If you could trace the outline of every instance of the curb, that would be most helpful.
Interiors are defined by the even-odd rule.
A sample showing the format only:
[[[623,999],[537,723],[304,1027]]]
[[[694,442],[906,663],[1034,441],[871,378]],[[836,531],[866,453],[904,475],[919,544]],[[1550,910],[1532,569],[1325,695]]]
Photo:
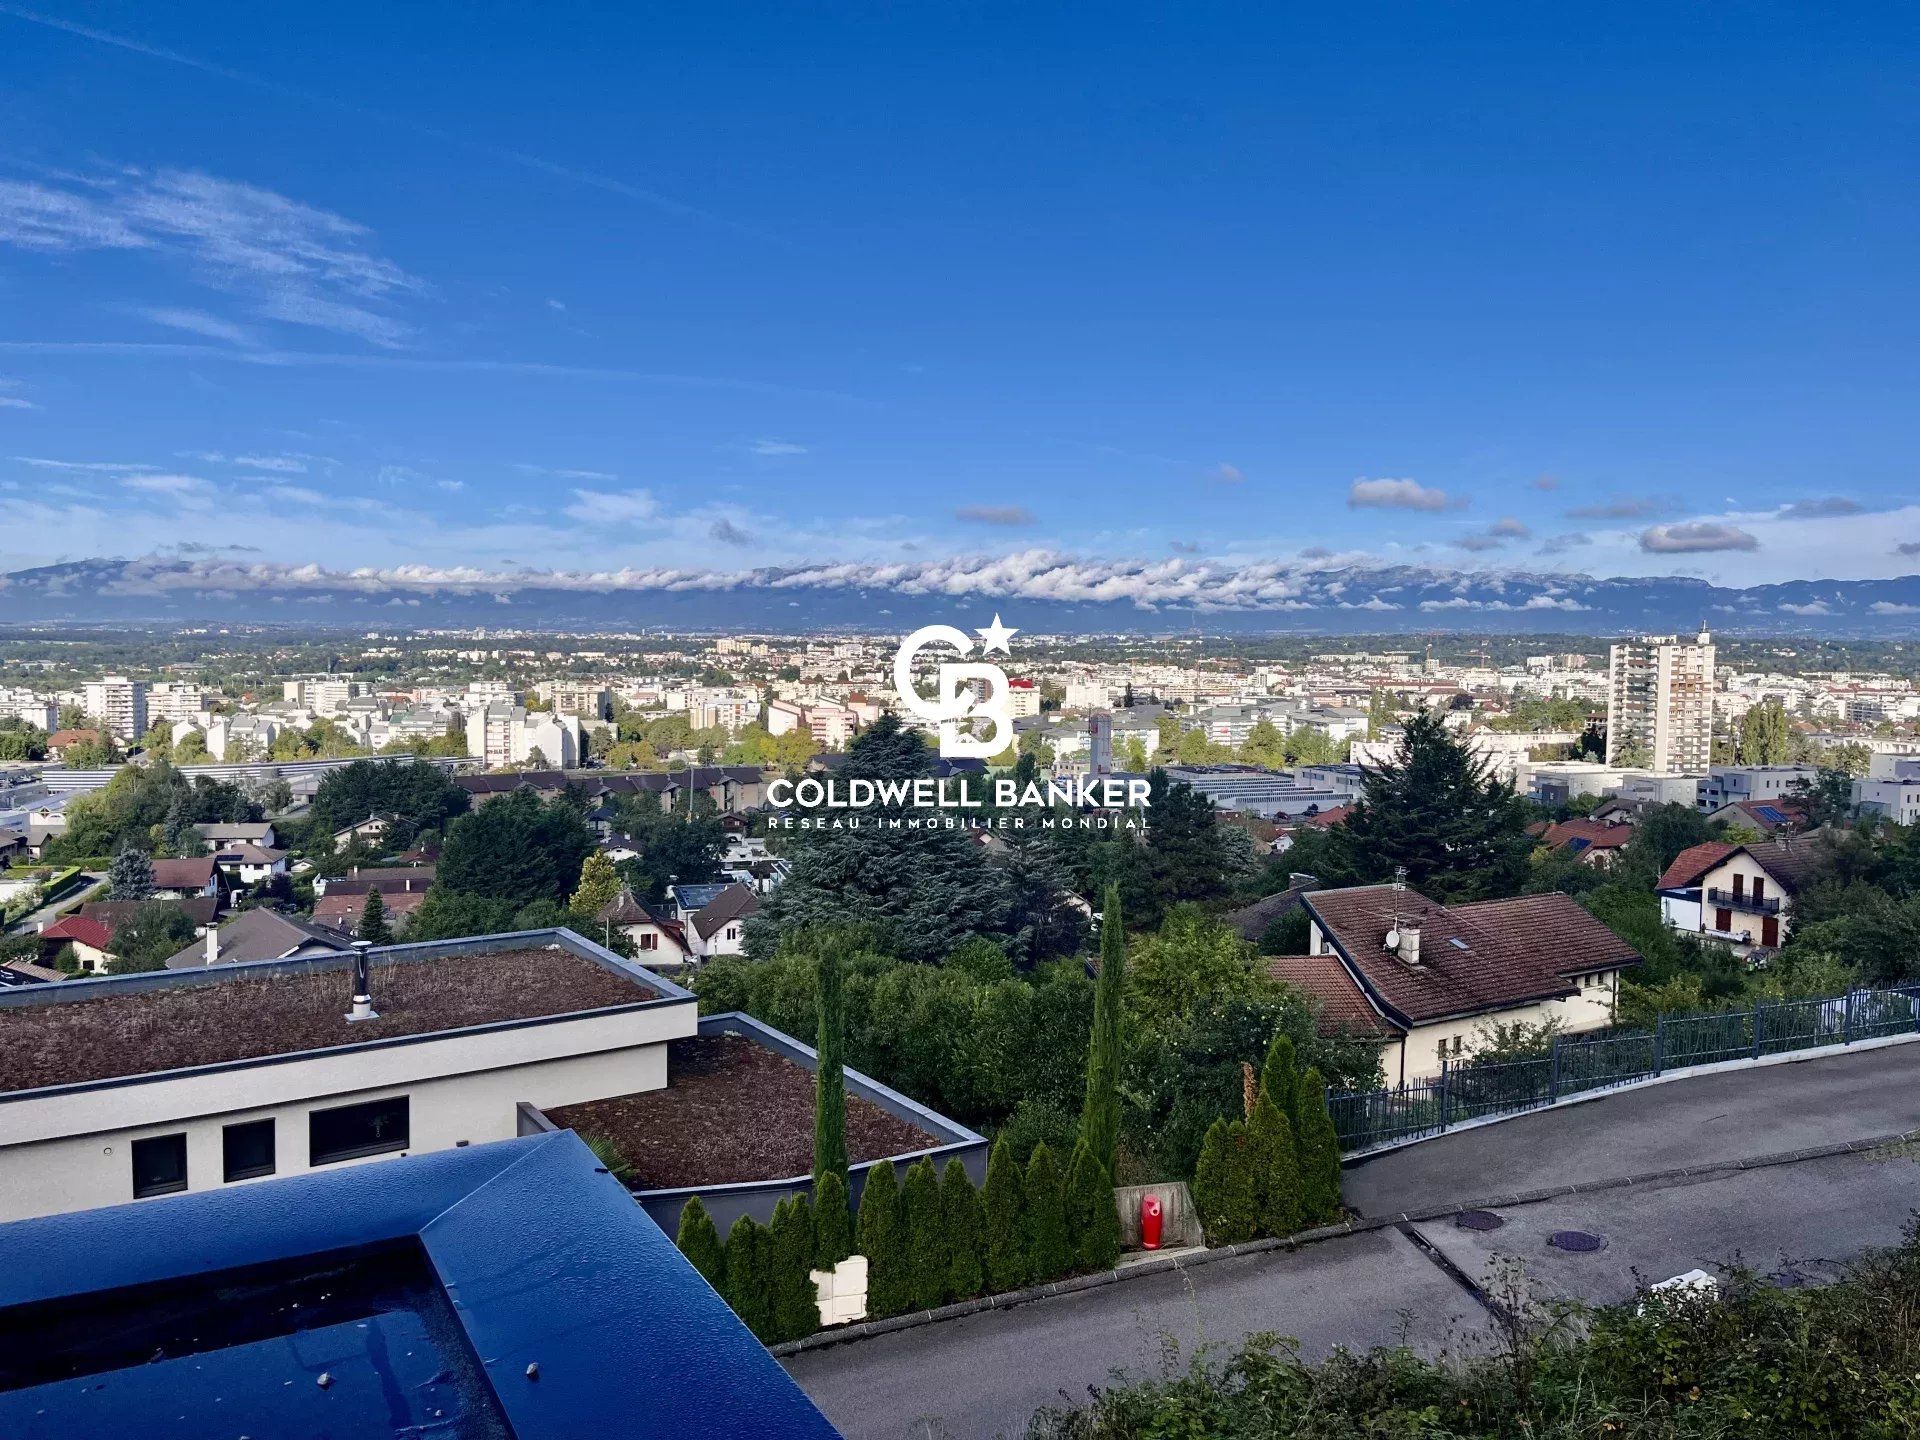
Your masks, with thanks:
[[[1876,1150],[1892,1145],[1920,1141],[1920,1129],[1710,1165],[1676,1168],[1602,1181],[1589,1181],[1374,1217],[1361,1217],[1280,1237],[1210,1248],[1193,1254],[1137,1261],[1118,1269],[1094,1273],[878,1320],[864,1321],[768,1347],[774,1357],[781,1358],[1115,1284],[1137,1277],[1192,1269],[1221,1261],[1303,1247],[1353,1235],[1447,1218],[1469,1210],[1510,1208],[1562,1198],[1761,1169]]]

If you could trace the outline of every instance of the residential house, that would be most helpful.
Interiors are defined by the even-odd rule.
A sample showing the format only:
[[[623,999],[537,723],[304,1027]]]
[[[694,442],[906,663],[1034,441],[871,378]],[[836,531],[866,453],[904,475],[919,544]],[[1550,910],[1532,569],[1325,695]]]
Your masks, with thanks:
[[[348,933],[357,933],[368,893],[379,891],[389,924],[397,931],[403,931],[425,899],[438,871],[434,865],[403,867],[354,867],[347,876],[315,882],[316,898],[312,918],[315,923]]]
[[[1708,818],[1713,821],[1733,826],[1745,826],[1768,835],[1805,827],[1807,818],[1804,808],[1789,801],[1748,799],[1731,802],[1710,812]]]
[[[693,957],[687,941],[685,926],[679,921],[653,910],[635,897],[630,887],[623,886],[617,896],[600,909],[596,917],[605,929],[622,933],[633,946],[641,962],[650,967],[676,969],[689,963]]]
[[[1660,876],[1655,884],[1663,919],[1669,928],[1686,933],[1700,933],[1702,929],[1703,882],[1705,875],[1737,847],[1730,843],[1711,841],[1692,846],[1682,851]]]
[[[668,886],[667,895],[673,918],[684,927],[688,947],[695,960],[743,952],[743,923],[760,909],[759,901],[751,889],[736,882]]]
[[[222,846],[213,855],[216,868],[232,888],[244,888],[268,882],[287,873],[287,852],[244,842]]]
[[[63,948],[70,946],[80,969],[85,973],[104,974],[111,957],[111,930],[99,921],[77,915],[70,915],[43,927],[38,933],[42,962],[50,965]]]
[[[219,964],[225,965],[350,952],[352,947],[347,935],[263,908],[242,911],[220,927],[206,929],[203,936],[166,959],[167,969],[190,969]]]
[[[1734,846],[1699,872],[1700,910],[1695,934],[1728,944],[1738,956],[1752,957],[1776,950],[1787,937],[1794,899],[1825,872],[1822,857],[1814,845],[1789,833],[1776,840]],[[1668,913],[1664,900],[1667,881],[1679,878],[1680,859],[1663,876],[1663,913],[1684,917],[1683,907]]]
[[[1446,907],[1397,884],[1306,891],[1299,898],[1309,917],[1309,947],[1305,957],[1285,957],[1288,976],[1322,1004],[1322,1013],[1355,1018],[1350,991],[1357,989],[1387,1036],[1383,1070],[1392,1085],[1431,1077],[1472,1052],[1481,1031],[1496,1025],[1556,1023],[1565,1034],[1597,1030],[1612,1023],[1620,974],[1641,958],[1602,923],[1565,894],[1548,894]]]
[[[192,898],[198,896],[217,897],[220,893],[219,873],[213,855],[196,857],[154,859],[152,891],[156,897]]]
[[[346,847],[357,841],[366,846],[376,846],[385,839],[392,825],[391,816],[371,815],[365,819],[355,822],[335,832],[332,838],[336,850]]]
[[[102,731],[90,728],[70,728],[53,731],[48,737],[46,747],[49,757],[55,760],[64,760],[67,751],[82,746],[99,745],[102,741]]]
[[[214,823],[198,824],[193,827],[203,839],[206,849],[211,853],[230,845],[248,844],[268,849],[277,848],[277,836],[272,822],[252,823]]]
[[[1632,838],[1632,826],[1619,816],[1604,818],[1578,818],[1556,823],[1548,827],[1540,837],[1541,846],[1552,852],[1576,857],[1580,863],[1602,868],[1611,865]]]

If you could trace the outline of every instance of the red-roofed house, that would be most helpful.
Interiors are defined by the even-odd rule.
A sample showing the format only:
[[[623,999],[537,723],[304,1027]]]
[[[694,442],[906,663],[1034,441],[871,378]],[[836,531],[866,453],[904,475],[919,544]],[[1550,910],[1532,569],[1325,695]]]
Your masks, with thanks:
[[[1694,845],[1682,851],[1660,876],[1656,884],[1664,922],[1671,928],[1688,933],[1697,933],[1701,929],[1702,877],[1738,847],[1727,843],[1711,841]]]
[[[43,959],[49,961],[64,947],[70,944],[82,969],[94,973],[104,973],[110,956],[111,932],[103,922],[74,914],[46,926],[39,933]]]
[[[1376,1008],[1335,954],[1303,956],[1264,957],[1270,976],[1304,992],[1315,1004],[1316,1032],[1325,1037],[1346,1036],[1383,1040],[1404,1040],[1405,1029],[1389,1020]]]
[[[1389,1031],[1399,1031],[1382,1056],[1389,1083],[1399,1084],[1438,1074],[1444,1062],[1469,1055],[1483,1026],[1556,1021],[1569,1034],[1611,1025],[1620,973],[1641,958],[1601,922],[1563,893],[1445,907],[1403,886],[1375,885],[1305,892],[1300,898],[1309,918],[1309,959],[1335,958]],[[1332,980],[1308,976],[1327,1010],[1355,1014]]]
[[[1773,950],[1784,943],[1797,897],[1827,873],[1824,851],[1815,844],[1786,832],[1780,839],[1745,845],[1718,847],[1723,853],[1708,860],[1693,854],[1714,848],[1700,845],[1687,852],[1662,876],[1662,915],[1673,928],[1724,943],[1742,957]],[[1692,874],[1691,887],[1664,888],[1664,882]]]
[[[1609,865],[1632,838],[1632,826],[1622,821],[1575,818],[1553,824],[1539,838],[1548,850],[1577,856],[1581,863],[1603,867]]]

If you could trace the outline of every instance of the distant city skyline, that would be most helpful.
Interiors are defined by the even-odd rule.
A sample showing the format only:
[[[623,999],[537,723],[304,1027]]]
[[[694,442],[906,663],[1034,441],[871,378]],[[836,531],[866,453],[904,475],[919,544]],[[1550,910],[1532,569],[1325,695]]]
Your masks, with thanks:
[[[1903,12],[1625,7],[1591,18],[1510,5],[1286,14],[1109,7],[1095,29],[1067,10],[846,6],[829,13],[721,5],[675,14],[194,8],[0,4],[9,143],[0,185],[0,573],[85,557],[165,555],[278,583],[303,567],[475,585],[529,571],[677,580],[804,566],[834,585],[1116,599],[1170,606],[1254,591],[1281,617],[1295,594],[1338,606],[1325,572],[1399,565],[1467,575],[1461,593],[1496,607],[1499,574],[1700,577],[1728,587],[1920,573],[1912,264],[1915,33]],[[1552,585],[1525,588],[1551,625]]]

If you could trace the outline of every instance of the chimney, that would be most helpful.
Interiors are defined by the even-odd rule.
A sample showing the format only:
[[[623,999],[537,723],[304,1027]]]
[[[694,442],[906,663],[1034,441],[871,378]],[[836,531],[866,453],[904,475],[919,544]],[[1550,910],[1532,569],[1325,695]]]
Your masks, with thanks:
[[[353,967],[354,981],[350,1012],[344,1017],[350,1022],[378,1019],[378,1012],[374,1010],[370,993],[370,980],[368,968],[368,955],[373,943],[366,940],[354,940],[353,945],[354,963]]]
[[[1414,925],[1402,925],[1399,929],[1399,943],[1397,947],[1397,953],[1400,959],[1411,966],[1418,966],[1420,962],[1420,928]]]
[[[216,927],[210,924],[205,933],[205,964],[210,966],[217,963],[220,951],[220,947]]]

